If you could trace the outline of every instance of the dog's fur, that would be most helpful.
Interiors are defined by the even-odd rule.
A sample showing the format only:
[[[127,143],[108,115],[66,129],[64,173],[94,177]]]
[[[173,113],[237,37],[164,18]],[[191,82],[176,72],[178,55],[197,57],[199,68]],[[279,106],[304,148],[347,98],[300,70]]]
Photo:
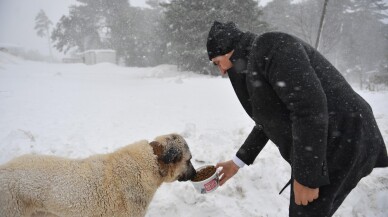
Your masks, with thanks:
[[[35,216],[45,214],[63,217],[82,217],[107,216],[112,217],[127,216],[144,216],[151,200],[158,187],[164,182],[171,182],[176,180],[185,181],[191,179],[195,174],[195,170],[190,162],[191,154],[185,140],[176,133],[158,137],[151,143],[144,140],[127,146],[109,154],[99,155],[80,160],[74,160],[51,156],[25,155],[15,159],[0,167],[0,217]]]

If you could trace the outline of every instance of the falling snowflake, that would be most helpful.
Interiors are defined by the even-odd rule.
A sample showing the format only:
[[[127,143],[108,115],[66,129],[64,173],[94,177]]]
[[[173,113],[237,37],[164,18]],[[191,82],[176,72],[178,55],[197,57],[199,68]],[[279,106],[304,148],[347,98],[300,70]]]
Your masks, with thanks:
[[[285,87],[286,85],[286,83],[282,81],[280,81],[275,84],[280,87]]]
[[[254,87],[259,87],[263,84],[259,81],[253,81],[252,84]]]

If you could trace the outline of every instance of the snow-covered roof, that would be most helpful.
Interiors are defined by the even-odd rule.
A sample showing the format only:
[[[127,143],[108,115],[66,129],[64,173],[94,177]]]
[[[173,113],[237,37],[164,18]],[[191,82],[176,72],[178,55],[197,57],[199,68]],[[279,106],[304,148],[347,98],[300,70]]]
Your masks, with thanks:
[[[0,47],[3,48],[22,48],[22,46],[16,45],[17,44],[5,43],[0,43]]]
[[[114,53],[117,51],[110,49],[95,49],[93,50],[87,50],[83,52],[78,53],[78,55],[80,55],[88,53],[93,53],[91,52],[96,53]]]

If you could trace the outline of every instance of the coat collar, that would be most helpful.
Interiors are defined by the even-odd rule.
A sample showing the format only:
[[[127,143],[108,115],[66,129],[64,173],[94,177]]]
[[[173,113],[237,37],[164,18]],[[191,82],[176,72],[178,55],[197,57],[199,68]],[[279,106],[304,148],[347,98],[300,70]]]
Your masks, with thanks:
[[[248,57],[249,57],[253,42],[257,35],[250,32],[245,32],[240,41],[237,44],[234,49],[233,55],[230,58],[230,59],[234,66],[235,72],[236,70],[239,74],[246,70],[248,61]]]
[[[243,107],[250,117],[253,115],[252,110],[252,106],[250,101],[250,97],[247,89],[246,80],[246,72],[248,60],[253,42],[256,37],[256,35],[247,31],[242,37],[242,39],[238,43],[234,49],[233,55],[230,58],[234,66],[228,70],[228,76],[231,82],[237,96]]]

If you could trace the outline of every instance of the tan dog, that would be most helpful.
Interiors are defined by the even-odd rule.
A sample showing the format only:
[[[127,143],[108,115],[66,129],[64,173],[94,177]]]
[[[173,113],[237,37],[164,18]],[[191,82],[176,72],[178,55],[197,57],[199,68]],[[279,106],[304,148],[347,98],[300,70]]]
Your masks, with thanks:
[[[15,159],[0,167],[0,217],[14,217],[47,214],[63,217],[84,217],[105,216],[113,217],[144,216],[147,208],[156,190],[163,182],[184,181],[188,180],[195,176],[195,170],[190,162],[191,154],[185,140],[176,133],[158,137],[153,142],[141,141],[127,146],[109,154],[99,155],[80,160],[74,160],[51,156],[25,155]]]

